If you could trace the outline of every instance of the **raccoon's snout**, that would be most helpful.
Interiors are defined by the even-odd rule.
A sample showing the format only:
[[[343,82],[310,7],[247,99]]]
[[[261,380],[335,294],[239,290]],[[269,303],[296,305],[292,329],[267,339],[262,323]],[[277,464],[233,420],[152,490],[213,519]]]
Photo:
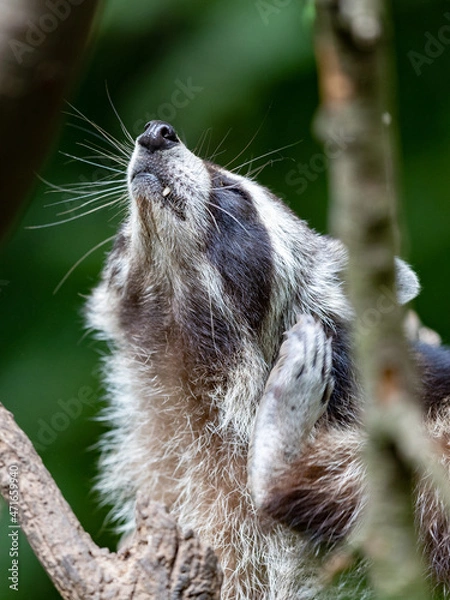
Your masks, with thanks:
[[[161,150],[167,150],[180,143],[180,141],[173,127],[169,123],[158,120],[153,120],[146,124],[144,133],[137,138],[137,143],[147,149],[152,153]]]

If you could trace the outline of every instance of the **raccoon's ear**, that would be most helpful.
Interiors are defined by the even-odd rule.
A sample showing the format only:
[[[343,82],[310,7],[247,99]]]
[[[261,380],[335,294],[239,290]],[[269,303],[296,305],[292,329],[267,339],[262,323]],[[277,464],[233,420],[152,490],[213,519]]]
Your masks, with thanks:
[[[420,293],[420,286],[418,278],[416,274],[408,264],[397,256],[395,259],[396,273],[397,301],[398,299],[399,304],[405,304],[415,298]]]

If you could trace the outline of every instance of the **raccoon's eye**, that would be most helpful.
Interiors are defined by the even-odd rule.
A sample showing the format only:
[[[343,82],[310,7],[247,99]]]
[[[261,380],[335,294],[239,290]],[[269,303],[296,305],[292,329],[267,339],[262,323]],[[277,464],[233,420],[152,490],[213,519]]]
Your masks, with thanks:
[[[247,198],[247,196],[245,192],[243,190],[238,187],[227,187],[227,189],[233,193],[234,193],[245,199]]]
[[[238,182],[235,181],[222,175],[218,177],[214,181],[215,186],[217,189],[221,189],[234,195],[248,202],[250,199],[248,193],[243,189],[241,187]]]
[[[225,179],[221,179],[219,183],[220,187],[221,187],[232,193],[236,194],[245,199],[247,198],[247,193],[238,186]]]

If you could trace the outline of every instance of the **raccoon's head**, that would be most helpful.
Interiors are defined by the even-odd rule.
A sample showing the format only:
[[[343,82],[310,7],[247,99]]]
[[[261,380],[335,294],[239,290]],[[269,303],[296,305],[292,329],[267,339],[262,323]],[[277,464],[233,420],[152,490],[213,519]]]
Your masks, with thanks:
[[[222,297],[235,313],[241,315],[251,328],[259,327],[273,300],[272,294],[276,257],[273,240],[278,244],[279,234],[272,235],[271,228],[274,221],[272,213],[276,212],[289,222],[293,217],[270,192],[249,179],[230,172],[196,156],[182,143],[171,125],[161,121],[151,121],[137,139],[128,170],[128,182],[132,203],[132,225],[147,242],[147,251],[153,251],[156,245],[169,258],[170,268],[180,276],[180,267],[183,271],[184,284],[188,276],[208,275],[210,299]],[[197,287],[199,295],[201,286],[198,282]]]
[[[157,236],[166,248],[177,249],[181,245],[185,251],[191,249],[220,254],[219,239],[227,240],[228,252],[233,251],[233,244],[239,245],[241,255],[246,254],[246,260],[252,260],[248,253],[249,245],[257,244],[259,254],[270,271],[270,240],[257,206],[257,197],[264,189],[248,179],[232,173],[196,156],[183,144],[170,124],[155,120],[147,124],[144,132],[137,139],[128,170],[128,185],[133,202],[132,211],[147,231],[150,237]],[[266,189],[267,196],[272,196]]]

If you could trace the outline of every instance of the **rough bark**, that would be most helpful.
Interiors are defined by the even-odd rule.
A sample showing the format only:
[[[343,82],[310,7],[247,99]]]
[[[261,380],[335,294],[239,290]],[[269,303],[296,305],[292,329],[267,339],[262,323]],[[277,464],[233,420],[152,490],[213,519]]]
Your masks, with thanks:
[[[116,553],[97,547],[81,526],[26,436],[15,423],[11,414],[0,403],[0,491],[9,505],[11,523],[25,533],[36,555],[48,573],[62,597],[68,600],[110,600],[114,599],[153,600],[217,600],[220,595],[221,575],[217,560],[212,550],[204,548],[192,532],[183,534],[162,506],[148,503],[141,496],[137,503],[137,529],[131,540]]]
[[[98,5],[100,0],[67,0],[60,2],[45,0],[0,0],[0,137],[2,141],[0,151],[0,239],[4,238],[26,206],[28,194],[35,178],[35,174],[41,165],[48,151],[60,117],[60,110],[67,90],[82,56]]]
[[[394,255],[398,250],[398,231],[395,223],[397,204],[395,117],[390,96],[395,85],[392,74],[389,19],[386,1],[380,0],[317,0],[317,24],[316,47],[322,102],[316,124],[320,137],[329,144],[336,132],[348,142],[330,163],[330,193],[332,201],[332,228],[349,249],[348,281],[350,298],[356,313],[356,350],[367,400],[366,419],[369,441],[366,454],[368,471],[369,503],[362,544],[371,564],[371,580],[379,598],[387,599],[425,600],[431,596],[424,577],[414,524],[412,492],[416,472],[433,472],[444,497],[448,499],[448,482],[435,462],[428,441],[423,435],[418,397],[418,384],[413,371],[402,329],[403,310],[397,306],[384,307],[383,296],[395,297]]]

